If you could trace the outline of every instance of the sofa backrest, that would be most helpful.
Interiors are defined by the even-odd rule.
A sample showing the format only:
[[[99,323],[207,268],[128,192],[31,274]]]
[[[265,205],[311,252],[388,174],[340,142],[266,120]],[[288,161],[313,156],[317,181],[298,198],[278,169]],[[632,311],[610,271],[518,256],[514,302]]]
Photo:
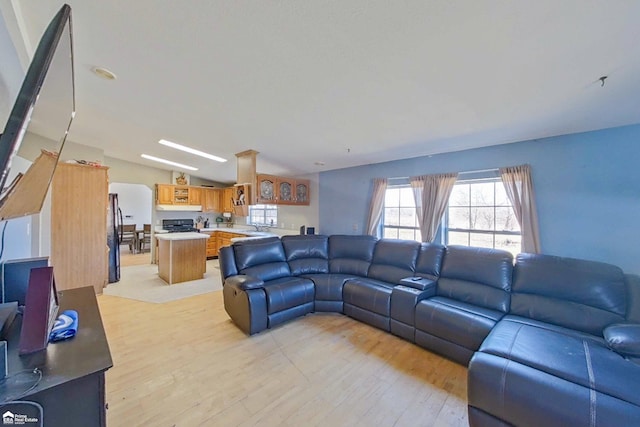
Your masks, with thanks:
[[[230,276],[237,275],[238,273],[237,267],[235,261],[235,256],[234,251],[232,246],[224,246],[219,249],[219,253],[218,257],[221,276],[223,283],[226,278]]]
[[[624,274],[620,268],[605,263],[546,255],[521,253],[516,258],[512,294],[511,313],[518,315],[601,336],[604,328],[610,324],[625,321],[627,292]]]
[[[461,246],[454,245],[446,248],[440,277],[437,286],[437,294],[446,297],[505,313],[509,311],[511,284],[513,268],[513,256],[510,252],[496,249]]]
[[[333,235],[329,237],[329,269],[331,273],[351,274],[361,276],[366,276],[372,259],[377,238],[373,236],[363,235]]]
[[[399,283],[401,279],[413,276],[420,246],[419,242],[408,240],[383,239],[376,242],[372,261],[367,276],[374,279],[384,281],[395,285]]]
[[[415,268],[415,276],[425,277],[433,280],[437,280],[441,273],[441,269],[445,251],[445,247],[441,245],[432,243],[421,243],[419,252]]]
[[[236,264],[239,274],[249,275],[265,281],[271,280],[291,275],[288,263],[286,261],[285,253],[280,239],[276,237],[263,239],[249,240],[235,242],[232,246],[234,250]]]
[[[329,272],[328,237],[321,235],[291,235],[289,236],[283,236],[281,240],[285,253],[286,259],[289,265],[292,275],[327,273]]]
[[[632,274],[626,274],[625,279],[627,290],[628,297],[627,298],[627,309],[626,320],[630,322],[636,323],[640,323],[640,276]]]

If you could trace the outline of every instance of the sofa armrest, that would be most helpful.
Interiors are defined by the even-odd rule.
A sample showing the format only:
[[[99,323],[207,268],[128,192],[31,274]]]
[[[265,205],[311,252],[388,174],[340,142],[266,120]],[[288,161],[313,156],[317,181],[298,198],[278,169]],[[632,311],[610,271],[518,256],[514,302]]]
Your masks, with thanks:
[[[225,286],[234,286],[243,291],[262,288],[264,287],[264,281],[258,278],[252,276],[244,275],[236,275],[227,278],[224,283]]]
[[[406,286],[426,292],[424,297],[428,298],[436,295],[436,289],[437,281],[428,278],[416,276],[412,277],[405,278],[400,281],[400,285]]]
[[[640,358],[640,324],[634,323],[621,323],[611,325],[604,329],[603,335],[609,348],[618,353],[628,357],[636,358]]]

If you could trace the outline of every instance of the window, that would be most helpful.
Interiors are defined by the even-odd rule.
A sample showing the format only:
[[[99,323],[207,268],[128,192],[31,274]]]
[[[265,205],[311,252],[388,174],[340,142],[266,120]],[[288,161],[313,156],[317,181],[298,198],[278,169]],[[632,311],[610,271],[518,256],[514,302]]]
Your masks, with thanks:
[[[521,237],[520,228],[501,180],[497,179],[460,182],[455,185],[450,196],[449,203],[445,217],[445,244],[495,248],[507,250],[515,254],[520,252]]]
[[[414,196],[411,186],[396,186],[387,188],[385,195],[383,218],[383,237],[387,238],[411,240],[421,241],[421,233],[419,227],[416,213]]]
[[[272,226],[277,226],[278,222],[277,213],[277,205],[258,204],[249,206],[249,222],[252,224],[262,224]]]

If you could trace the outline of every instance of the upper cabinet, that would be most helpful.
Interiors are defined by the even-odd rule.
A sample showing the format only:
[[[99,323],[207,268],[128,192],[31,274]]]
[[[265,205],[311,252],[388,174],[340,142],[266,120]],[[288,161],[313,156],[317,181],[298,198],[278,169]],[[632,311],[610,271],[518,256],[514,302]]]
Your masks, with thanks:
[[[222,190],[218,189],[210,188],[203,188],[201,197],[203,202],[202,204],[203,208],[203,212],[221,212],[221,204]]]
[[[203,188],[194,186],[183,186],[168,184],[156,184],[156,204],[159,205],[194,206],[199,206],[203,204]]]
[[[272,175],[258,174],[257,177],[257,191],[256,202],[259,204],[276,204],[276,199],[277,177]]]
[[[174,192],[173,185],[165,185],[157,184],[156,193],[156,204],[173,204]]]
[[[189,187],[188,190],[188,204],[193,205],[200,205],[203,203],[202,200],[202,193],[203,189],[198,187]]]
[[[234,188],[232,187],[228,187],[221,190],[223,191],[222,200],[222,211],[224,212],[233,213],[234,199],[235,194],[234,193]]]
[[[306,179],[297,179],[295,183],[295,188],[296,200],[297,204],[306,205],[310,205],[309,193],[310,195],[310,180]]]
[[[299,179],[262,174],[257,174],[257,203],[266,204],[299,205],[309,205],[309,191],[310,181],[305,179]]]

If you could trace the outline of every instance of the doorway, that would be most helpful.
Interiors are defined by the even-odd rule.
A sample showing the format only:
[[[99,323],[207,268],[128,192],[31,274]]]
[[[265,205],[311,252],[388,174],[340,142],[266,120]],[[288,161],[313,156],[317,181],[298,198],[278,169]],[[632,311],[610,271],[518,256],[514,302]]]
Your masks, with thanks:
[[[118,194],[118,199],[119,207],[122,212],[123,225],[133,225],[140,238],[144,238],[143,230],[145,224],[152,224],[153,197],[152,190],[147,186],[142,184],[120,183],[109,183],[109,193],[114,193]],[[145,246],[126,243],[120,246],[120,266],[123,267],[134,265],[151,264],[151,257],[150,242]]]

